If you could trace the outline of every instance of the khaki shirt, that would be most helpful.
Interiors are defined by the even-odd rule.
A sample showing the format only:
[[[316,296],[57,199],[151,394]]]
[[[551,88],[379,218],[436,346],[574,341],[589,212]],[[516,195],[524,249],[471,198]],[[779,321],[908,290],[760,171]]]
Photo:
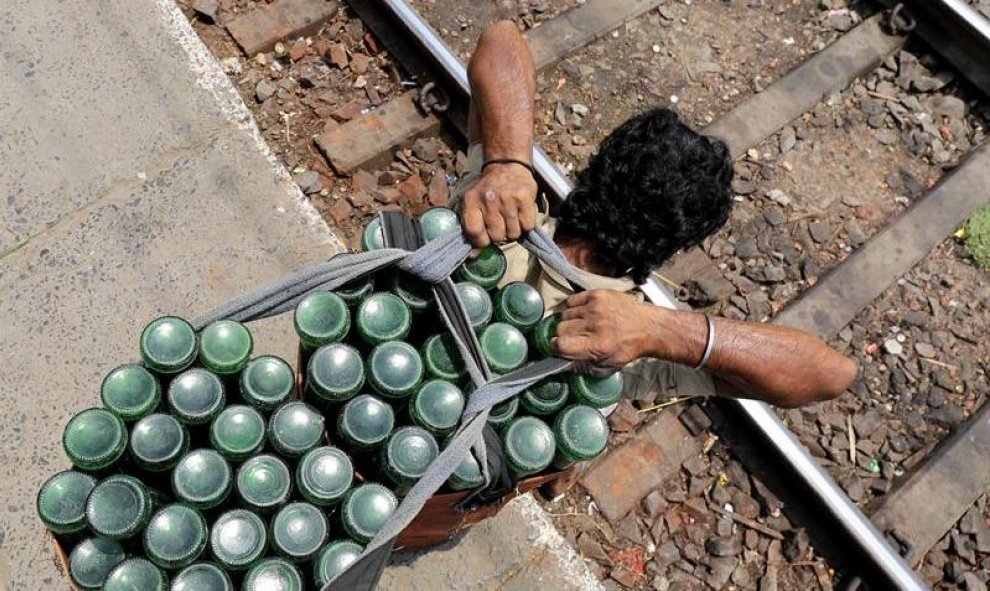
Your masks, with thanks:
[[[654,399],[658,396],[712,395],[716,392],[711,374],[664,360],[654,359],[642,359],[623,367],[624,395],[629,399]],[[501,247],[507,259],[508,266],[506,274],[499,286],[518,281],[525,282],[537,288],[543,297],[548,314],[562,310],[567,297],[574,293],[569,282],[519,243],[510,243]],[[462,209],[465,192],[480,179],[483,162],[483,153],[481,144],[475,144],[469,148],[467,168],[453,189],[449,206],[460,213]],[[630,277],[615,278],[597,275],[581,269],[576,269],[590,289],[608,289],[626,293],[640,301],[644,301],[644,297]],[[547,215],[548,205],[542,193],[539,198],[537,223],[539,227],[552,237],[556,229],[556,220]]]

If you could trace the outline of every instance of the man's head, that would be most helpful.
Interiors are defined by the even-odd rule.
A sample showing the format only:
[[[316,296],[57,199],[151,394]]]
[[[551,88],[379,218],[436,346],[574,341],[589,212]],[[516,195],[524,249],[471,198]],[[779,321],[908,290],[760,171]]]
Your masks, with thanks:
[[[680,250],[698,244],[726,222],[731,206],[732,163],[727,147],[722,141],[698,134],[683,124],[675,113],[665,109],[655,109],[633,117],[614,130],[602,143],[586,169],[578,174],[576,183],[559,216],[560,228],[569,235],[591,240],[599,261],[620,273],[627,271],[638,282],[642,282],[651,270]]]

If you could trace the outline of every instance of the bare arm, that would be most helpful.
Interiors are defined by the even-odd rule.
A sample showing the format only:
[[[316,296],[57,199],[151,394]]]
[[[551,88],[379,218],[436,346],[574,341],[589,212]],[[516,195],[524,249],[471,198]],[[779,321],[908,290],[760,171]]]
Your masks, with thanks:
[[[481,142],[486,162],[498,159],[511,159],[531,164],[534,136],[534,114],[535,72],[529,48],[515,24],[509,21],[502,21],[492,26],[482,34],[468,68],[472,99],[469,121],[469,139],[471,144]],[[523,232],[531,230],[535,226],[537,185],[528,169],[517,163],[487,165],[481,180],[465,194],[463,215],[465,230],[474,245],[481,248],[493,242],[518,239]]]
[[[715,345],[708,363],[708,371],[739,389],[744,396],[759,399],[781,407],[795,407],[840,396],[857,376],[858,368],[854,362],[811,335],[782,326],[742,322],[723,318],[713,318],[715,329]],[[703,315],[695,312],[661,308],[632,301],[628,295],[617,292],[598,290],[576,294],[568,299],[555,346],[560,356],[616,368],[642,357],[659,358],[690,366],[698,365],[707,341],[707,325]]]

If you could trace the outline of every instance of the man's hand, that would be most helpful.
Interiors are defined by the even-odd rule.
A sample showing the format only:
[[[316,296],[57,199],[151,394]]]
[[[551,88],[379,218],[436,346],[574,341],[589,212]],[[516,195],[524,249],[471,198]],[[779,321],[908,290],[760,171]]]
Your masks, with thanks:
[[[637,302],[629,295],[610,290],[594,290],[571,295],[566,302],[567,307],[557,328],[557,336],[553,341],[553,347],[556,354],[563,358],[585,362],[597,367],[608,368],[619,368],[648,354],[659,309]]]
[[[518,239],[523,233],[535,228],[537,184],[530,171],[518,164],[489,164],[480,180],[465,193],[463,209],[463,225],[468,238],[476,248],[482,248],[490,244]]]

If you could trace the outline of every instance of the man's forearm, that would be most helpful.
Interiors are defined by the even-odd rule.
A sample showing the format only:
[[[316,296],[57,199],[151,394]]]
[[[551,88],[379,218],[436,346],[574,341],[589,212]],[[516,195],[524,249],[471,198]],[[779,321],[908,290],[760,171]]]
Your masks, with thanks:
[[[535,71],[529,47],[513,22],[505,21],[493,25],[482,34],[468,69],[472,95],[472,126],[483,146],[486,161],[505,158],[531,162],[534,134]]]
[[[713,316],[715,331],[714,347],[708,362],[708,371],[737,387],[748,396],[760,399],[779,406],[792,407],[838,396],[851,384],[858,371],[856,364],[811,335],[782,326],[742,322]],[[657,309],[649,340],[645,345],[645,354],[691,366],[698,364],[706,345],[708,333],[704,315],[693,312]]]

